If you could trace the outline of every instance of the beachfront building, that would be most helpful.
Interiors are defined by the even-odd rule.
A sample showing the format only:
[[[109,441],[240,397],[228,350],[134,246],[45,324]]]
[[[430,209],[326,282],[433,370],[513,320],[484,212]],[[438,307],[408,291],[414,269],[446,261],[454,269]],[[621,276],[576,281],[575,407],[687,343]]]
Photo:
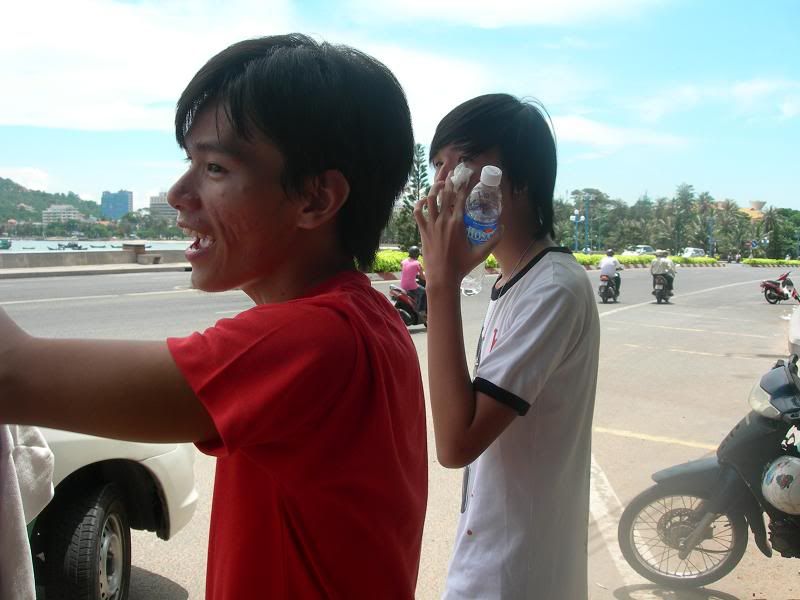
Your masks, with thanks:
[[[42,220],[45,225],[52,223],[63,223],[71,220],[76,221],[83,221],[85,218],[83,214],[74,206],[70,205],[61,205],[55,204],[42,211]]]
[[[150,198],[150,203],[149,210],[151,217],[168,221],[174,224],[177,219],[177,210],[170,206],[167,201],[167,193],[162,191],[161,193]]]
[[[123,216],[133,211],[133,196],[131,191],[124,190],[120,190],[115,193],[107,191],[103,191],[101,199],[101,214],[106,218],[112,220],[118,220]]]

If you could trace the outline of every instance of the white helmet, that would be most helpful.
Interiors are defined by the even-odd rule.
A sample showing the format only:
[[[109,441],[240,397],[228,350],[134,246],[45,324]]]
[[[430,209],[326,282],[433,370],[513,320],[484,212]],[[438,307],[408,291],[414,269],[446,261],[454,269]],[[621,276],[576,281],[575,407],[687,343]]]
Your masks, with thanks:
[[[762,481],[762,493],[767,502],[776,508],[788,514],[800,515],[800,458],[788,456],[781,456],[774,460],[765,471]]]

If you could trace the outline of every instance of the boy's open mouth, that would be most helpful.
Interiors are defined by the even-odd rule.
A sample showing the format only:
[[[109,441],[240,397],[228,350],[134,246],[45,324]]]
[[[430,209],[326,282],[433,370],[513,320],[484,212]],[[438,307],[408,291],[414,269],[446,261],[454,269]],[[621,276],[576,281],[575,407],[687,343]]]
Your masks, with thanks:
[[[189,248],[195,250],[207,249],[214,244],[216,240],[209,235],[187,228],[183,228],[184,235],[193,236],[195,239]]]

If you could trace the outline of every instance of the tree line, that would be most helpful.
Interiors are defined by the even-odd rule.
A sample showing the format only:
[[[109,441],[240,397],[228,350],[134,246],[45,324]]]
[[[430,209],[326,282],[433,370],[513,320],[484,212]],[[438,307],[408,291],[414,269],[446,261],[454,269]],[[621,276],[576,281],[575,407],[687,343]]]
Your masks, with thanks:
[[[800,250],[800,212],[792,209],[771,207],[755,219],[734,200],[714,198],[708,191],[697,193],[691,184],[679,184],[673,197],[650,198],[646,193],[631,205],[618,198],[613,199],[597,188],[582,188],[554,200],[556,243],[578,250],[602,251],[611,248],[618,252],[641,244],[663,249],[676,253],[687,247],[703,248],[707,254],[725,257],[727,254],[771,258],[797,257]],[[425,146],[416,143],[411,175],[382,239],[383,243],[394,243],[405,249],[420,242],[413,216],[414,202],[429,190],[428,167]]]

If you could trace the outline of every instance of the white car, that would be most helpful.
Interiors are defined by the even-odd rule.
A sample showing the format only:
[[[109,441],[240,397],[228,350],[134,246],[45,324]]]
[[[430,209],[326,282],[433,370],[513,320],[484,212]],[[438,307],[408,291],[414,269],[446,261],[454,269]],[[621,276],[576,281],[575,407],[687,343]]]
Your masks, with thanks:
[[[684,258],[688,258],[705,257],[705,251],[700,248],[686,247],[681,256]]]
[[[54,455],[54,498],[29,526],[37,590],[49,598],[92,600],[124,600],[128,594],[131,566],[131,529],[150,530],[166,541],[189,522],[195,510],[198,496],[194,483],[194,447],[190,444],[150,444],[127,442],[44,428],[42,432]]]
[[[652,246],[646,245],[636,245],[625,250],[622,254],[624,256],[638,256],[646,254],[654,254],[655,250]]]

